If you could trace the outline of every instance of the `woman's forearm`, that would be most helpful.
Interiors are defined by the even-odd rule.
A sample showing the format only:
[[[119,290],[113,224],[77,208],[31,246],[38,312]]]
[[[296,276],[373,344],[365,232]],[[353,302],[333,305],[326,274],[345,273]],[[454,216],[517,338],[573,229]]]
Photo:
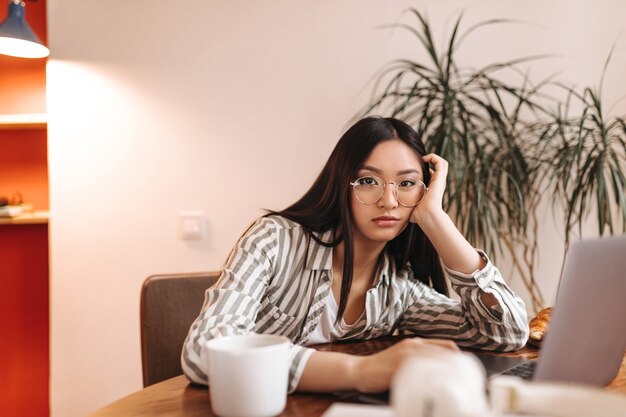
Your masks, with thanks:
[[[475,271],[484,268],[486,264],[484,260],[470,243],[464,237],[456,227],[448,215],[443,211],[438,214],[431,217],[425,222],[422,228],[437,251],[443,263],[450,269],[467,274],[473,273]],[[481,300],[488,309],[498,304],[497,300],[492,294],[486,293],[482,293]]]
[[[382,351],[371,355],[363,356],[357,356],[334,352],[314,352],[306,363],[304,371],[297,388],[298,391],[323,392],[350,390],[356,390],[362,392],[381,392],[390,389],[392,377],[403,362],[409,357],[439,350],[458,351],[458,347],[452,341],[437,339],[423,339],[416,337],[415,338],[405,339]]]
[[[308,360],[297,388],[298,391],[319,392],[327,392],[347,390],[353,390],[357,388],[354,379],[355,369],[359,360],[359,357],[343,353],[333,352],[327,352],[315,351]]]
[[[444,264],[450,269],[467,274],[483,268],[486,264],[482,258],[460,232],[447,214],[442,208],[443,197],[446,186],[446,179],[448,171],[448,161],[433,153],[422,156],[425,162],[432,165],[431,174],[428,191],[424,199],[415,208],[410,219],[419,225],[435,248]]]
[[[425,217],[420,225],[422,229],[429,239],[437,251],[442,261],[447,267],[456,271],[468,274],[484,267],[486,263],[472,245],[465,239],[449,216],[444,211],[440,211],[432,215]]]

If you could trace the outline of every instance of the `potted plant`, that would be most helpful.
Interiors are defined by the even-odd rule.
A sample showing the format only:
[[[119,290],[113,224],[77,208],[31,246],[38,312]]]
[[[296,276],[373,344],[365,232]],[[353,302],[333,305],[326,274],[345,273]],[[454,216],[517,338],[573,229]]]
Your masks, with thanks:
[[[559,107],[559,111],[554,113],[550,127],[544,138],[547,151],[543,165],[552,169],[546,172],[549,177],[549,191],[555,194],[554,203],[562,206],[563,212],[566,250],[569,245],[573,230],[578,226],[580,235],[583,221],[594,207],[598,231],[601,236],[607,231],[612,234],[618,231],[621,222],[621,234],[626,230],[626,174],[626,117],[611,116],[611,111],[604,108],[602,94],[604,77],[612,55],[613,49],[605,62],[599,87],[595,88],[585,87],[581,93],[570,87],[564,86],[568,94],[568,99]],[[579,115],[569,116],[570,97],[574,98],[581,108]]]
[[[413,126],[423,137],[428,151],[437,153],[450,162],[444,207],[454,218],[469,241],[495,255],[508,253],[529,294],[535,312],[544,306],[544,300],[535,279],[538,228],[537,209],[543,196],[554,197],[553,204],[563,203],[566,243],[575,225],[580,225],[592,201],[598,205],[600,232],[615,230],[616,219],[610,215],[617,207],[621,213],[623,230],[626,217],[624,167],[626,132],[623,118],[605,119],[599,94],[587,88],[581,95],[569,88],[566,103],[555,102],[542,93],[543,86],[556,83],[551,78],[534,85],[517,66],[541,57],[526,57],[511,61],[490,64],[478,69],[463,68],[456,60],[456,54],[466,37],[483,26],[505,22],[501,19],[482,22],[461,33],[462,14],[458,17],[443,49],[436,48],[429,21],[416,9],[408,9],[417,25],[398,23],[389,26],[406,30],[414,35],[429,58],[425,61],[397,59],[384,66],[375,81],[371,101],[361,114],[383,114],[400,118]],[[572,99],[581,100],[584,106],[581,116],[569,117],[570,105]],[[504,71],[520,75],[518,84],[502,81],[498,76]]]

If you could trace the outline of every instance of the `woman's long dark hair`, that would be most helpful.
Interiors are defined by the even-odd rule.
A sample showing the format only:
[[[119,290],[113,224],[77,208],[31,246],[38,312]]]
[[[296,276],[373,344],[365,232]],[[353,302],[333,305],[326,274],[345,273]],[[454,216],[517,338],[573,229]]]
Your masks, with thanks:
[[[333,247],[344,241],[344,260],[338,316],[338,321],[343,316],[352,282],[354,261],[353,223],[351,216],[351,191],[350,181],[356,179],[357,173],[376,146],[382,142],[394,139],[401,140],[416,152],[421,162],[425,183],[429,184],[430,176],[428,168],[421,157],[426,153],[424,145],[418,134],[407,124],[394,118],[368,117],[358,121],[346,131],[337,144],[324,167],[312,186],[297,202],[281,211],[269,213],[281,215],[302,225],[316,241],[325,246]],[[409,264],[416,278],[443,294],[448,294],[443,272],[439,257],[431,243],[418,225],[410,222],[402,233],[387,244],[385,249],[394,261],[397,269]],[[330,230],[336,231],[332,242],[323,242],[312,232],[321,233]]]

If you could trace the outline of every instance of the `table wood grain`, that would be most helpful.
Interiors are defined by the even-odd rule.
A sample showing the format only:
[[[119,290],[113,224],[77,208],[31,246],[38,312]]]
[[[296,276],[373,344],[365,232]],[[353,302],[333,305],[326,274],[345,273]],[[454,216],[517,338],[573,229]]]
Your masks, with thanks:
[[[181,375],[153,385],[125,397],[93,413],[88,417],[157,417],[161,416],[174,417],[211,417],[215,416],[211,410],[209,393],[207,387],[190,384],[186,378]],[[289,395],[286,408],[280,417],[317,417],[322,415],[334,402],[338,401],[338,397],[331,394],[316,394],[297,393]],[[400,336],[359,342],[337,343],[316,346],[317,350],[340,352],[362,355],[372,354],[382,350],[401,340]],[[618,376],[605,388],[611,391],[619,392],[626,395],[626,351]],[[499,353],[499,355],[529,359],[537,359],[539,350],[530,347],[526,347],[518,351],[509,353]]]

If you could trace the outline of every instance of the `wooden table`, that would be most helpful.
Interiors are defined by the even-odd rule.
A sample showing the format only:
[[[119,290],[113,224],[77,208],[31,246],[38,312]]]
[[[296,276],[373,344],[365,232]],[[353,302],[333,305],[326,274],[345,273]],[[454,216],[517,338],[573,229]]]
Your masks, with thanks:
[[[207,387],[191,385],[185,377],[181,375],[153,385],[125,397],[93,413],[89,417],[156,417],[160,416],[177,417],[209,417],[214,416],[210,404],[210,399]],[[338,401],[338,397],[330,394],[312,394],[296,393],[289,396],[286,409],[280,416],[289,417],[314,417],[321,416],[334,402]],[[344,343],[338,343],[316,346],[317,350],[343,352],[361,355],[375,353],[397,342],[400,338],[393,337],[360,342]],[[618,375],[605,389],[626,394],[626,355]],[[519,357],[530,359],[536,359],[539,352],[535,349],[526,347],[519,351],[501,355]]]

